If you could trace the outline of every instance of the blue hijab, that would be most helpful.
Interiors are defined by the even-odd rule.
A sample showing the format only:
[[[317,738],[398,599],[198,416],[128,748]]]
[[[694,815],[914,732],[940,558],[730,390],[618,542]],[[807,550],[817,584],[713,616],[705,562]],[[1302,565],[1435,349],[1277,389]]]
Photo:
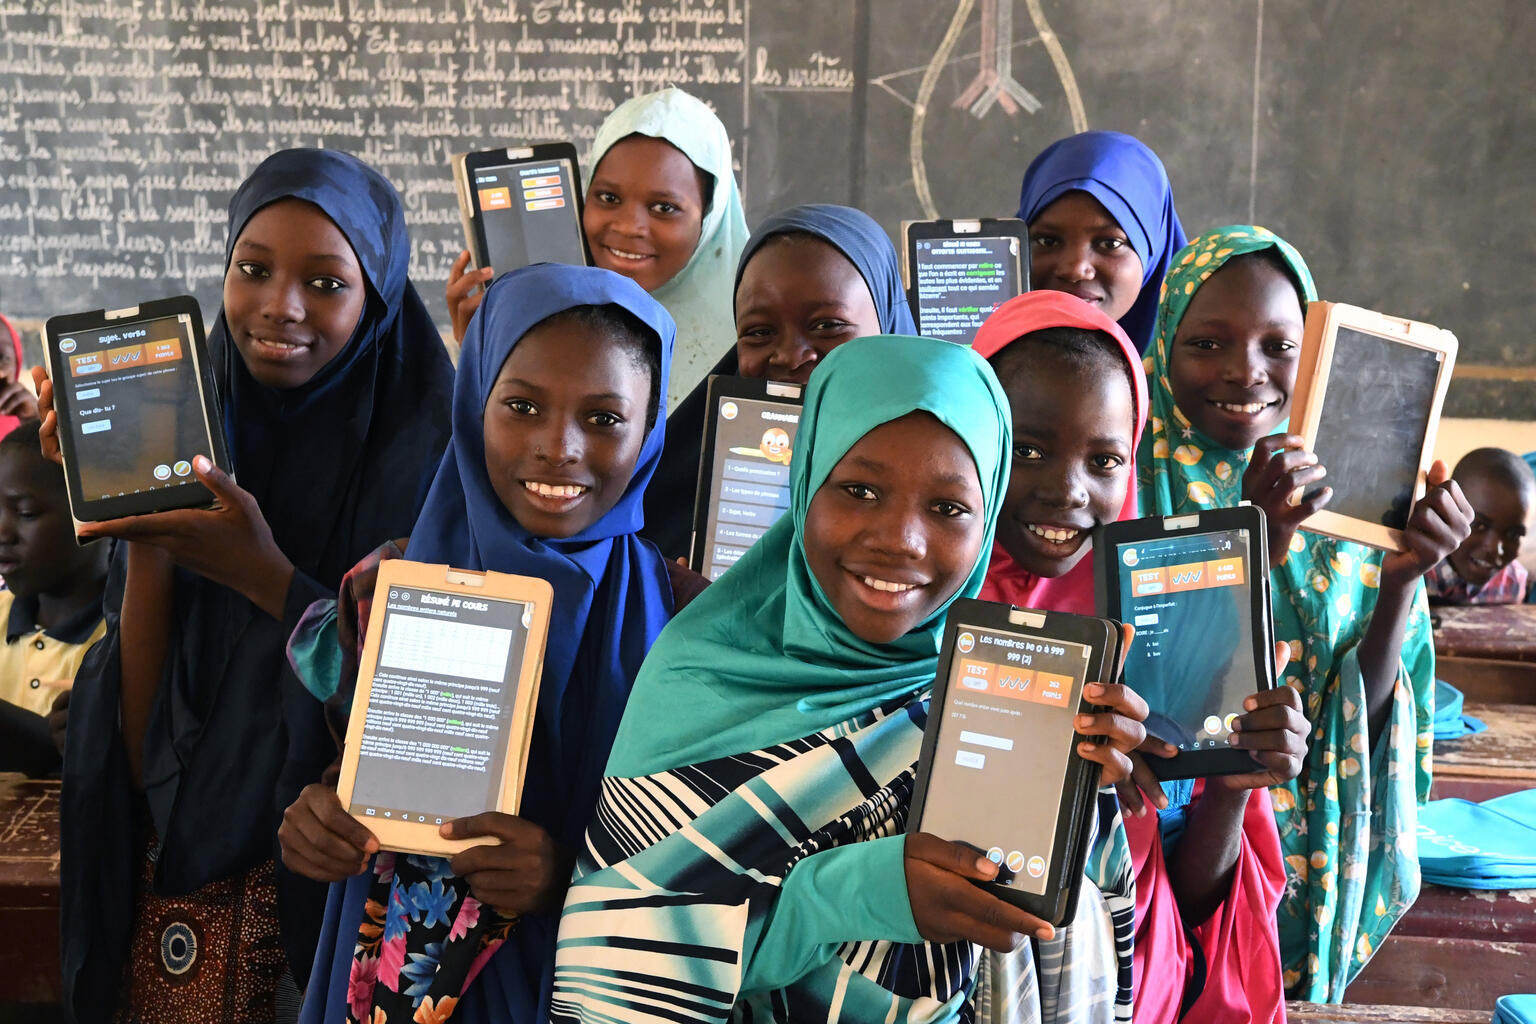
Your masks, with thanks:
[[[410,248],[401,199],[385,177],[353,156],[332,150],[296,149],[275,153],[258,166],[230,200],[225,262],[250,219],[273,202],[292,198],[312,203],[341,230],[357,258],[367,292],[363,311],[347,345],[305,385],[283,391],[262,386],[251,376],[233,343],[222,310],[209,337],[210,358],[223,406],[225,435],[240,486],[254,496],[280,549],[295,567],[282,620],[271,618],[240,594],[185,569],[175,572],[172,643],[145,736],[143,797],[132,791],[119,729],[121,618],[126,547],[118,545],[103,605],[109,631],[82,663],[72,696],[61,822],[62,921],[65,1000],[78,1020],[106,1019],[114,1006],[132,932],[135,895],[146,852],[141,803],[160,845],[154,873],[157,892],[176,896],[243,873],[274,858],[281,813],[336,755],[319,706],[288,669],[284,647],[304,609],[314,600],[334,598],[343,573],[378,544],[409,531],[446,442],[453,370],[438,332],[407,275]],[[313,954],[324,887],[288,874],[278,865],[277,882],[284,945],[300,982]]]
[[[918,334],[902,285],[896,250],[881,227],[868,215],[853,208],[827,204],[810,204],[788,208],[765,221],[745,248],[735,272],[736,288],[750,259],[771,237],[788,233],[806,233],[829,243],[851,261],[868,285],[884,334],[911,335]],[[705,425],[707,378],[674,411],[672,429],[654,487],[647,496],[645,535],[670,557],[688,556]],[[710,375],[739,375],[738,355],[734,344],[710,371]]]
[[[739,289],[746,266],[759,249],[775,236],[793,233],[809,234],[830,244],[852,262],[867,284],[880,320],[882,333],[890,335],[916,335],[916,328],[902,283],[897,253],[885,232],[868,214],[853,208],[829,204],[807,204],[789,208],[763,221],[743,252],[736,271],[734,288]]]
[[[408,554],[412,560],[540,577],[552,583],[554,600],[520,816],[539,825],[566,847],[577,848],[594,808],[606,760],[640,664],[673,611],[673,596],[665,562],[654,547],[634,534],[642,522],[642,497],[660,458],[665,432],[665,393],[676,331],[668,312],[632,280],[600,268],[539,264],[505,274],[492,284],[466,332],[454,387],[451,438],[410,539]],[[654,333],[661,357],[660,400],[655,424],[645,437],[631,481],[615,506],[580,534],[557,540],[531,535],[497,498],[486,468],[483,423],[485,406],[503,364],[524,335],[544,319],[577,306],[614,304],[633,314]],[[547,1019],[557,916],[524,915],[469,986],[453,1017],[454,1024]],[[372,874],[367,872],[333,888],[314,980],[325,996],[308,1000],[303,1020],[331,1020],[347,1004],[349,972]]]
[[[1139,350],[1145,353],[1153,336],[1161,287],[1170,260],[1187,242],[1175,209],[1170,182],[1162,162],[1150,148],[1130,135],[1109,131],[1088,131],[1053,142],[1033,160],[1024,174],[1018,217],[1031,223],[1048,205],[1070,191],[1084,191],[1097,200],[1119,224],[1143,264],[1143,284],[1134,305],[1119,321]]]

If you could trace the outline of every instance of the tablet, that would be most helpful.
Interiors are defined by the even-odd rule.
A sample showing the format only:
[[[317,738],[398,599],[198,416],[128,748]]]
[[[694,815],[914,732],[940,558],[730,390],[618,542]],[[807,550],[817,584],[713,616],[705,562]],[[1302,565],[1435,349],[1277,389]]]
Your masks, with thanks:
[[[1025,609],[961,598],[948,613],[919,765],[909,828],[973,847],[1000,866],[997,880],[984,886],[1001,898],[1057,926],[1072,919],[1091,833],[1100,766],[1079,756],[1073,716],[1094,710],[1082,701],[1083,686],[1090,681],[1113,682],[1121,638],[1119,624],[1088,616]]]
[[[1309,304],[1292,405],[1291,424],[1329,473],[1321,485],[1334,488],[1329,504],[1302,523],[1303,529],[1388,550],[1405,550],[1403,535],[1412,506],[1425,492],[1443,402],[1454,368],[1458,340],[1449,332],[1430,325],[1380,314],[1345,304],[1316,301]]]
[[[1153,517],[1108,524],[1098,529],[1093,545],[1100,612],[1135,626],[1136,634],[1124,660],[1123,679],[1149,706],[1146,732],[1179,748],[1175,758],[1146,758],[1158,778],[1175,779],[1263,770],[1246,752],[1230,747],[1231,726],[1247,697],[1275,685],[1265,519],[1261,508],[1245,505],[1181,516]]]
[[[551,584],[541,579],[490,572],[470,572],[394,558],[380,565],[348,727],[338,791],[343,807],[375,833],[383,849],[446,856],[485,842],[484,838],[450,841],[440,837],[439,828],[446,821],[487,811],[517,813],[531,738],[552,600]]]
[[[914,221],[903,222],[902,269],[909,300],[920,334],[970,346],[979,327],[1000,304],[1028,290],[1028,228],[1020,218]]]
[[[790,466],[802,402],[801,386],[751,378],[714,375],[708,381],[705,430],[694,515],[690,567],[712,581],[721,577],[788,508],[790,501]]]
[[[493,267],[497,275],[542,261],[586,266],[589,262],[582,222],[581,185],[576,149],[569,141],[456,155],[452,160],[462,222],[475,268]]]
[[[183,296],[117,309],[58,315],[46,321],[44,340],[72,517],[79,523],[186,508],[211,506],[215,498],[193,474],[192,459],[201,453],[229,472],[221,415],[205,342],[201,312],[194,297]]]

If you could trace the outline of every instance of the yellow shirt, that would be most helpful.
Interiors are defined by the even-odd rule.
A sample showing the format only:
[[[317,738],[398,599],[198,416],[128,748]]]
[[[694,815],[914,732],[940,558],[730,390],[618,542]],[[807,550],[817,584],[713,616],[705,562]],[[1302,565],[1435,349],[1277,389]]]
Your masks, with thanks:
[[[35,624],[36,601],[18,600],[10,590],[0,590],[0,621],[6,624],[5,644],[0,645],[0,699],[46,716],[59,692],[59,687],[47,685],[52,681],[73,679],[86,653],[106,633],[106,624],[99,607],[89,609],[51,631],[45,631]]]

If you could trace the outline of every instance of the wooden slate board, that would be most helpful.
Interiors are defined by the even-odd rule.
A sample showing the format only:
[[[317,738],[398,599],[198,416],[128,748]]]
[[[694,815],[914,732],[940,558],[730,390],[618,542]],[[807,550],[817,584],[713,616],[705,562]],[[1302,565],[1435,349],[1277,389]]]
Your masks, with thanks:
[[[21,1003],[49,1003],[60,999],[59,934],[59,811],[60,783],[55,780],[28,780],[21,775],[0,774],[0,992],[5,1000]]]
[[[1511,605],[1453,606],[1437,606],[1431,609],[1439,624],[1434,631],[1436,655],[1442,657],[1477,658],[1536,663],[1536,605]]]
[[[1466,714],[1484,721],[1488,728],[1486,732],[1434,744],[1433,775],[1438,785],[1440,780],[1465,779],[1497,780],[1508,783],[1511,789],[1536,788],[1536,706],[1515,704],[1491,704],[1469,703],[1463,708]]]
[[[1329,1005],[1297,1002],[1289,1002],[1287,1006],[1287,1017],[1291,1024],[1389,1024],[1487,1024],[1489,1013],[1436,1008],[1354,1004]]]

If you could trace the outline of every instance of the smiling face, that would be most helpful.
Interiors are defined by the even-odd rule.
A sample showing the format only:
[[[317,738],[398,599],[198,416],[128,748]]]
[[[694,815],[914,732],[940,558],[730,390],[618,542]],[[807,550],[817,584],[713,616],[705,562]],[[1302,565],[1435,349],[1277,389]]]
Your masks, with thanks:
[[[997,541],[1023,571],[1044,578],[1056,578],[1073,568],[1088,553],[1089,530],[1118,518],[1130,484],[1135,418],[1131,385],[1120,357],[1109,349],[1084,347],[1071,352],[1028,337],[1005,349],[994,363],[1011,407],[1014,435],[1011,475],[997,529]],[[1075,331],[1075,336],[1102,337]]]
[[[707,178],[680,150],[663,140],[636,134],[613,145],[599,162],[587,192],[582,221],[594,264],[630,278],[650,293],[670,281],[688,264],[701,236]]]
[[[1141,288],[1144,270],[1142,263],[1116,219],[1089,193],[1074,190],[1063,195],[1044,208],[1029,225],[1032,288],[1067,292],[1096,306],[1112,319],[1118,320],[1132,309]]]
[[[832,349],[854,338],[882,333],[882,327],[869,286],[853,263],[834,246],[821,239],[801,234],[776,236],[753,254],[743,271],[734,301],[738,336],[737,349],[741,375],[804,385],[817,365]]]
[[[1502,480],[1494,479],[1479,473],[1459,474],[1456,479],[1475,514],[1470,535],[1449,557],[1451,566],[1463,580],[1474,586],[1481,586],[1518,557],[1526,531],[1526,523],[1531,510],[1521,491]]]
[[[319,208],[303,200],[284,199],[262,208],[249,219],[236,241],[224,282],[223,308],[230,335],[249,372],[260,384],[279,389],[293,388],[308,382],[348,344],[366,306],[366,284],[355,254],[340,229]]]
[[[615,329],[598,329],[557,315],[531,328],[515,346],[501,368],[486,405],[483,421],[486,467],[494,492],[520,525],[538,537],[570,538],[593,524],[615,506],[629,485],[645,438],[653,376],[633,341],[620,337]]]
[[[20,373],[15,350],[11,343],[7,332],[0,325],[0,384],[6,384],[17,380]]]
[[[1294,282],[1267,258],[1242,256],[1231,259],[1201,285],[1191,300],[1168,351],[1168,382],[1177,405],[1199,431],[1227,448],[1243,451],[1273,433],[1288,416],[1304,325],[1303,308]]]
[[[932,616],[966,581],[979,559],[986,525],[977,468],[969,450],[956,434],[927,413],[914,413],[874,428],[848,450],[813,496],[804,523],[803,544],[808,566],[841,619],[855,635],[868,642],[882,644],[895,641]]]

